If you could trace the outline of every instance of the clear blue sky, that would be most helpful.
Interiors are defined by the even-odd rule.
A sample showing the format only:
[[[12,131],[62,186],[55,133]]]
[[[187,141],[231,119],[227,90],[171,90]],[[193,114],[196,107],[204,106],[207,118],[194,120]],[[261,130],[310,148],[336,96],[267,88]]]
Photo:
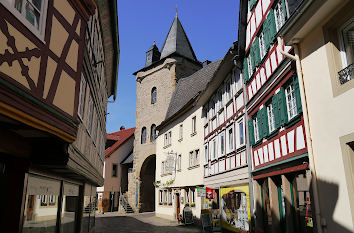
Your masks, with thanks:
[[[239,0],[118,0],[118,20],[120,48],[120,55],[118,77],[117,97],[115,103],[108,103],[107,130],[108,133],[118,131],[123,124],[126,128],[135,127],[136,85],[135,76],[131,74],[145,66],[145,53],[155,40],[157,45],[160,50],[170,27],[175,16],[175,4],[178,8],[178,16],[181,22],[199,61],[209,60],[214,61],[223,57],[233,42],[237,40],[237,30],[238,20]]]

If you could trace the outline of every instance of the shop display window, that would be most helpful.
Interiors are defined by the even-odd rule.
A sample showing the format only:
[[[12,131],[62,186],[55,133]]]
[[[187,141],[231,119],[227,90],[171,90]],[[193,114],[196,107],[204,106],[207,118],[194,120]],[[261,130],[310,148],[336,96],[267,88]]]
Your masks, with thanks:
[[[33,175],[29,175],[28,180],[26,199],[25,203],[24,216],[23,233],[34,233],[38,232],[55,233],[56,231],[57,216],[58,206],[58,199],[60,192],[60,181],[56,180]]]

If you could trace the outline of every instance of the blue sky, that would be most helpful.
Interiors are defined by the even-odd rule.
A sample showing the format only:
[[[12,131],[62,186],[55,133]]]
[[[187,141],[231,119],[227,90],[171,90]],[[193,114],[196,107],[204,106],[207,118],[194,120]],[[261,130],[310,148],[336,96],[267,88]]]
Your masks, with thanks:
[[[145,53],[155,40],[157,45],[160,50],[170,27],[175,16],[175,10],[174,6],[177,5],[178,11],[178,16],[181,22],[199,61],[209,60],[214,61],[224,56],[228,49],[237,38],[237,33],[239,0],[118,0],[118,20],[120,48],[120,55],[118,77],[117,97],[115,103],[108,103],[107,130],[108,133],[118,131],[122,125],[128,128],[135,126],[136,86],[135,76],[131,74],[145,66]]]

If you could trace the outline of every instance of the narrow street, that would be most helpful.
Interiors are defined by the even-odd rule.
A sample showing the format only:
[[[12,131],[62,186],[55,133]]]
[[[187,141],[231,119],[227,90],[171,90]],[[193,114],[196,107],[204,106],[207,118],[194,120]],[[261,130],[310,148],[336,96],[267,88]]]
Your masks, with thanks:
[[[198,226],[192,225],[184,226],[186,225],[178,225],[177,222],[172,221],[160,218],[155,216],[155,213],[149,213],[131,214],[123,215],[115,213],[96,214],[96,233],[143,233],[147,232],[152,233],[164,233],[187,232],[201,232],[201,230]]]

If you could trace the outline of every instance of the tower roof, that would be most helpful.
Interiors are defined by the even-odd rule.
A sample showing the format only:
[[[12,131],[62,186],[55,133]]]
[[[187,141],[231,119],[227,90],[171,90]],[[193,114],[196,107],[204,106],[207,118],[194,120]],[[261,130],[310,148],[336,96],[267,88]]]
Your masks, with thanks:
[[[180,55],[184,56],[193,60],[197,61],[195,54],[187,36],[179,19],[177,15],[177,13],[171,26],[167,36],[161,50],[161,59],[162,59],[173,53],[177,53]]]

